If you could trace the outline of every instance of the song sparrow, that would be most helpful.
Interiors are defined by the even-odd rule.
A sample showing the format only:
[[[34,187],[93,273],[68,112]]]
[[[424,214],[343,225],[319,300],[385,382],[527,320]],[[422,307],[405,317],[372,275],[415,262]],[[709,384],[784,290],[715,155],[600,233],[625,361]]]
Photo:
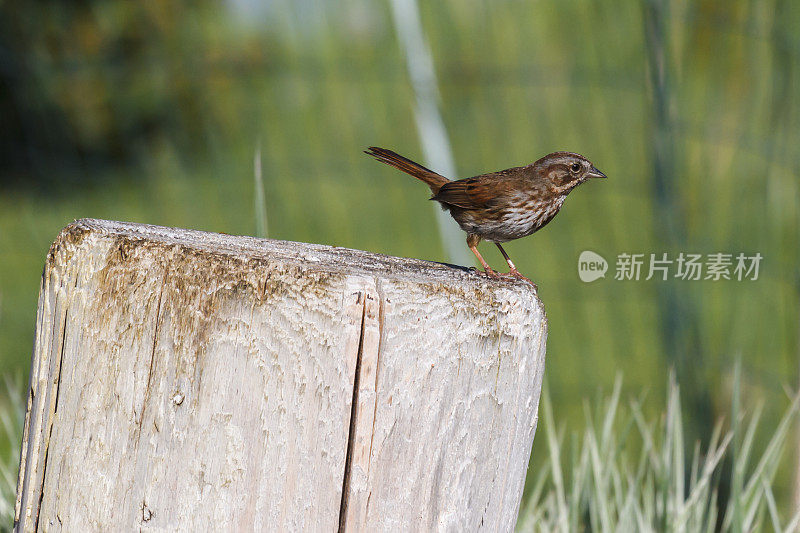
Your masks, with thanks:
[[[499,276],[486,262],[477,249],[477,244],[483,239],[496,243],[511,270],[507,275],[527,280],[517,269],[500,243],[528,236],[542,228],[556,216],[570,191],[590,178],[607,178],[588,160],[579,154],[567,152],[554,152],[527,166],[517,167],[464,179],[453,181],[388,149],[371,146],[365,153],[384,163],[410,174],[428,185],[433,194],[431,199],[439,202],[451,215],[467,234],[467,245],[482,265],[487,276],[495,278]]]

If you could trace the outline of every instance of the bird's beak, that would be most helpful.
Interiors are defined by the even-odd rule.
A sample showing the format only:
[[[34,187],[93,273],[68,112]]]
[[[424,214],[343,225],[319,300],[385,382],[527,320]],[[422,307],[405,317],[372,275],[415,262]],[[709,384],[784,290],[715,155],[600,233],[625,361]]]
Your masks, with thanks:
[[[602,172],[593,166],[592,166],[588,173],[587,172],[587,177],[592,178],[607,178],[607,176]]]

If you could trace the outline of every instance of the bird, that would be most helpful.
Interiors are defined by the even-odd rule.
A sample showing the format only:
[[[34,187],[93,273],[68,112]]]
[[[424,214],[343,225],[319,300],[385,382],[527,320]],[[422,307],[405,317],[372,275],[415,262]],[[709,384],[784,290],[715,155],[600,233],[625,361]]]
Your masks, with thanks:
[[[453,181],[389,149],[372,146],[363,152],[379,161],[407,173],[428,185],[433,195],[429,199],[439,202],[444,210],[448,211],[465,233],[467,245],[482,265],[484,274],[490,278],[516,278],[532,283],[529,279],[520,273],[501,244],[533,234],[548,224],[560,210],[568,194],[577,186],[591,179],[608,177],[585,157],[576,153],[561,151],[550,153],[531,164]],[[499,273],[493,270],[478,251],[477,246],[481,240],[493,242],[502,254],[510,269],[508,273]]]

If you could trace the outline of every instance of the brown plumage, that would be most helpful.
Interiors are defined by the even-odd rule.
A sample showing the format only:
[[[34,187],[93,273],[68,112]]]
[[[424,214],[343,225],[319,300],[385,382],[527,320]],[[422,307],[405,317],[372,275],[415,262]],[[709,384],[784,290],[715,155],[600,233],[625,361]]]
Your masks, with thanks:
[[[413,176],[427,184],[433,193],[431,199],[439,202],[451,215],[467,234],[467,244],[480,262],[489,277],[499,276],[488,265],[477,250],[477,245],[481,238],[495,243],[508,263],[511,276],[527,279],[519,273],[500,243],[527,236],[539,230],[555,217],[570,191],[590,178],[606,178],[604,174],[595,168],[589,160],[579,154],[568,152],[554,152],[527,166],[511,168],[455,181],[449,179],[390,150],[372,146],[364,153]]]

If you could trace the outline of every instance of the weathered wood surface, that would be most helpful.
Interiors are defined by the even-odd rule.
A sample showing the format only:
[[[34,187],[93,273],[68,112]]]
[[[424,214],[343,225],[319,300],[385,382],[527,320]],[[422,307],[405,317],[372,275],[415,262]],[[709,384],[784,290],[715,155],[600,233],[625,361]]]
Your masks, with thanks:
[[[513,530],[536,425],[545,354],[546,318],[533,288],[527,284],[490,281],[466,269],[339,248],[84,219],[65,228],[51,248],[43,274],[17,498],[17,530],[109,530],[332,531]]]

